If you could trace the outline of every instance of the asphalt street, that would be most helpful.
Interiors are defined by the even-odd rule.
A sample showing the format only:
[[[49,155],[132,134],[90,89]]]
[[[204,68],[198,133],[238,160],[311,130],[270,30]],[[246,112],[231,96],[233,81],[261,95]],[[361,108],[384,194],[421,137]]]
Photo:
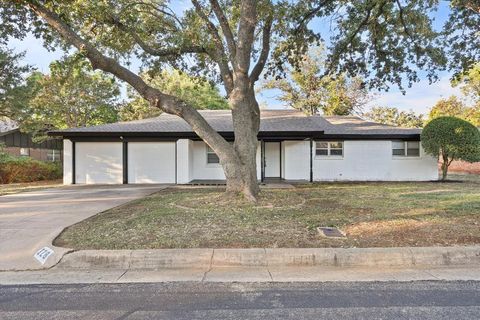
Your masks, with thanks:
[[[274,283],[204,283],[192,282],[125,284],[93,284],[0,286],[0,319],[177,319],[323,319],[369,319],[449,319],[480,319],[480,282],[470,281],[459,282],[431,281],[413,282]]]

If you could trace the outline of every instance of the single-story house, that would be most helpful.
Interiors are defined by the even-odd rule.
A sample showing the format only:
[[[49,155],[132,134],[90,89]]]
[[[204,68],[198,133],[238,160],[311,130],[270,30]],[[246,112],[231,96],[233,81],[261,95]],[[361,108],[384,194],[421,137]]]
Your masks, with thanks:
[[[311,181],[429,181],[438,179],[437,159],[424,153],[420,143],[420,130],[394,127],[365,121],[354,116],[307,116],[300,112],[292,110],[262,110],[260,130],[258,134],[257,175],[260,181],[275,179]],[[174,115],[163,114],[155,118],[50,132],[51,135],[64,137],[64,184],[97,184],[158,183],[187,184],[193,181],[224,180],[225,176],[216,154],[195,134],[184,120]],[[234,140],[230,110],[203,110],[199,111],[212,127],[228,140]]]
[[[17,123],[8,119],[0,119],[0,144],[5,152],[11,155],[21,157],[29,157],[37,160],[46,161],[62,161],[62,146],[63,148],[62,140],[58,139],[51,139],[43,141],[39,143],[32,141],[32,135],[27,133],[21,132]]]

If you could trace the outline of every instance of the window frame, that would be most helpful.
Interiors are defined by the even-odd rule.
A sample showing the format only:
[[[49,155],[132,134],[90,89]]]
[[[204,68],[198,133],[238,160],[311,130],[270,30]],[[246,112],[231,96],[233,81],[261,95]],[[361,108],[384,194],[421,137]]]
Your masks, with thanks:
[[[216,166],[220,165],[220,160],[218,156],[209,145],[205,143],[206,149],[206,162],[207,166]],[[218,160],[218,162],[209,162],[209,154],[214,154]]]
[[[48,149],[47,152],[47,160],[50,162],[59,162],[61,159],[61,150],[55,149]],[[52,155],[51,159],[49,159],[50,157],[50,151]]]
[[[328,141],[318,140],[316,141],[315,142],[315,158],[340,159],[344,157],[344,150],[345,148],[344,141],[336,140],[338,141]],[[342,155],[336,155],[331,153],[332,149],[335,150],[341,150]],[[325,155],[319,155],[317,154],[317,150],[327,150],[327,154]],[[319,148],[317,147],[319,143],[325,143],[327,144],[327,148]],[[339,143],[341,144],[341,148],[332,148],[332,144],[337,144],[335,143]]]
[[[391,149],[391,153],[393,158],[400,159],[407,159],[411,158],[415,159],[421,157],[421,146],[420,141],[406,140],[392,140]],[[399,142],[403,143],[403,150],[403,155],[399,155],[393,154],[393,150],[402,150],[402,149],[395,149],[393,147],[395,142],[399,143]],[[416,155],[409,155],[408,152],[409,148],[411,150],[418,150],[418,154]],[[413,149],[409,147],[409,143],[416,143],[418,144],[418,148]]]

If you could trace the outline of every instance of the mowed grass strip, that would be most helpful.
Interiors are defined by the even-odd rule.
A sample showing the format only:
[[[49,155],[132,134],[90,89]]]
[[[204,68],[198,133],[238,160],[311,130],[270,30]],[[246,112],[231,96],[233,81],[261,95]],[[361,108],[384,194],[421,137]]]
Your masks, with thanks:
[[[442,246],[480,244],[480,176],[453,176],[463,182],[379,183],[329,183],[297,185],[296,189],[263,189],[259,201],[256,205],[246,203],[240,198],[226,198],[222,188],[171,188],[99,214],[70,227],[57,238],[56,245],[79,249],[136,249],[159,248],[203,248],[294,247],[379,247],[402,246]],[[346,232],[347,240],[334,240],[320,237],[315,229],[319,226],[336,226]]]
[[[36,191],[49,188],[62,186],[62,179],[58,180],[50,180],[33,182],[21,183],[4,184],[0,184],[0,196],[9,194],[13,194],[22,192],[31,191]]]

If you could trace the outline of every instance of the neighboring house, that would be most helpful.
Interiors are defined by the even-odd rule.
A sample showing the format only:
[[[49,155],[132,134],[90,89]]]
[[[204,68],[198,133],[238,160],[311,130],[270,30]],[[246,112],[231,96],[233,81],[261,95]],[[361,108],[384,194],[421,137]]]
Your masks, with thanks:
[[[37,160],[48,161],[62,161],[62,141],[59,139],[50,139],[40,143],[33,143],[31,134],[22,133],[15,122],[10,120],[0,120],[0,145],[3,145],[5,151],[9,154],[16,156],[21,156],[30,157]]]
[[[425,154],[420,145],[420,130],[393,127],[365,121],[355,117],[325,116],[307,116],[294,110],[262,110],[260,130],[258,134],[257,175],[259,180],[276,179],[311,181],[425,181],[438,179],[437,159]],[[64,184],[171,183],[183,184],[201,180],[225,180],[224,173],[216,155],[192,130],[184,120],[174,115],[163,114],[156,118],[50,132],[54,136],[64,137]],[[215,130],[228,140],[233,140],[231,112],[227,110],[201,110],[200,112]]]

